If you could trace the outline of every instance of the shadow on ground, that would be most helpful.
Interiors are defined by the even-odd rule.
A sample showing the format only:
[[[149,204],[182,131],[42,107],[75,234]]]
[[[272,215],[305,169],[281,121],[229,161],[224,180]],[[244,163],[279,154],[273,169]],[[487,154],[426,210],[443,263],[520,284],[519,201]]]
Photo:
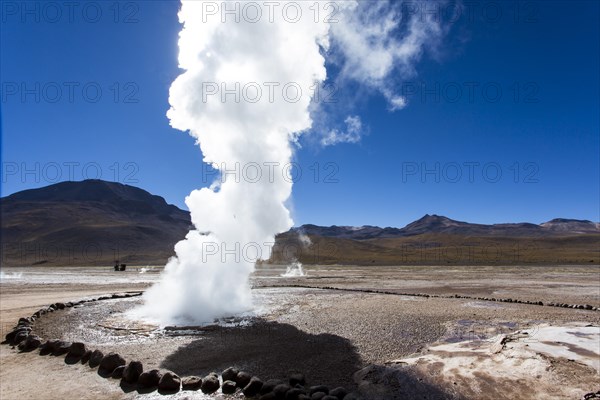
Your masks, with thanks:
[[[332,388],[342,386],[351,391],[361,390],[365,398],[380,399],[420,398],[429,400],[456,399],[457,397],[450,395],[427,383],[414,374],[397,369],[380,366],[366,366],[352,343],[346,338],[331,334],[310,334],[288,324],[260,320],[248,327],[225,328],[217,327],[210,331],[201,339],[181,347],[162,362],[160,367],[174,372],[181,376],[197,375],[202,377],[213,371],[219,373],[227,367],[233,366],[264,379],[288,379],[290,374],[299,372],[305,375],[308,385],[324,384]],[[360,388],[355,384],[353,376],[356,372],[359,377]],[[405,397],[414,395],[418,397]]]
[[[352,374],[364,366],[356,349],[348,339],[333,334],[311,334],[301,331],[292,325],[265,321],[260,319],[250,326],[244,327],[218,327],[209,331],[200,339],[181,347],[162,362],[160,367],[170,370],[181,376],[194,375],[204,376],[213,371],[219,373],[231,365],[264,379],[286,379],[293,373],[299,372],[305,375],[308,383],[313,385],[320,384],[353,387]]]

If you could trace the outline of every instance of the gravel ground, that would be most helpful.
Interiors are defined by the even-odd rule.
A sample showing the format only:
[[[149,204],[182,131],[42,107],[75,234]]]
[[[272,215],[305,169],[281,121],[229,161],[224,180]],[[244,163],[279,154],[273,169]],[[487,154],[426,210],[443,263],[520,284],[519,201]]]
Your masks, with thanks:
[[[255,316],[197,330],[165,331],[129,320],[125,315],[140,299],[108,300],[54,313],[36,321],[35,331],[45,337],[85,342],[104,351],[117,351],[129,360],[135,359],[144,362],[145,369],[158,368],[169,369],[181,375],[202,375],[234,365],[266,379],[287,377],[292,372],[304,372],[309,383],[353,388],[352,373],[370,364],[380,364],[418,352],[431,343],[490,337],[498,333],[533,327],[543,322],[557,324],[573,321],[600,324],[600,312],[530,305],[470,300],[390,295],[324,289],[270,288],[274,285],[296,284],[354,289],[370,289],[433,294],[509,297],[534,301],[568,301],[574,303],[600,305],[600,287],[598,267],[520,267],[465,267],[448,270],[441,267],[338,267],[308,267],[306,277],[280,278],[282,268],[263,268],[253,279],[256,296],[263,306]],[[0,397],[10,399],[17,397],[37,399],[65,398],[57,393],[65,392],[64,366],[52,357],[21,355],[2,345],[0,379]],[[19,316],[29,315],[44,304],[75,299],[89,295],[145,288],[149,282],[111,283],[109,279],[105,284],[72,282],[30,285],[0,284],[0,306],[3,324],[14,324]],[[87,366],[68,366],[79,373],[70,378],[71,392],[76,398],[123,398],[155,396],[121,392],[116,383],[109,385],[94,373],[85,373]],[[41,381],[39,387],[55,387],[56,391],[31,388],[31,380]],[[47,376],[28,376],[36,368],[47,370]],[[27,363],[36,363],[34,369],[28,369]]]
[[[534,327],[544,321],[558,325],[577,320],[600,325],[600,312],[456,299],[425,298],[312,289],[254,289],[272,305],[259,316],[230,322],[228,326],[211,326],[195,330],[164,331],[154,327],[135,323],[127,319],[126,312],[141,300],[112,300],[89,304],[52,315],[36,323],[36,332],[43,337],[85,342],[106,352],[115,350],[127,359],[139,360],[150,368],[159,367],[171,370],[181,375],[203,375],[234,365],[260,377],[284,379],[292,373],[302,371],[313,384],[353,386],[352,373],[370,364],[379,364],[417,352],[428,344],[438,341],[452,342],[461,340],[490,337],[499,333]]]

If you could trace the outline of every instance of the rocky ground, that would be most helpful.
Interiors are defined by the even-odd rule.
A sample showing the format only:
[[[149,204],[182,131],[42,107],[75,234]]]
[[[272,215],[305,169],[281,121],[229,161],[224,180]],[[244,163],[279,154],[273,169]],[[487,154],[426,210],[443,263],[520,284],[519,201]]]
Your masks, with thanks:
[[[154,368],[172,371],[180,376],[202,376],[234,366],[264,379],[287,379],[295,373],[305,374],[307,385],[324,384],[332,388],[340,385],[373,398],[407,398],[424,395],[430,398],[486,398],[485,393],[473,390],[473,380],[486,381],[491,398],[576,398],[597,389],[598,370],[579,362],[551,356],[553,362],[535,364],[544,372],[534,379],[547,383],[516,396],[513,387],[527,388],[526,378],[515,377],[494,383],[494,376],[469,372],[467,381],[455,383],[464,371],[451,369],[439,359],[448,349],[435,347],[477,342],[480,347],[518,330],[536,330],[542,323],[557,326],[600,326],[600,311],[552,306],[546,304],[588,305],[594,308],[600,306],[600,287],[598,267],[453,267],[449,269],[442,267],[308,267],[306,277],[280,278],[283,268],[269,267],[259,271],[253,279],[255,297],[262,307],[254,316],[200,329],[163,330],[127,319],[127,313],[140,298],[117,299],[86,303],[44,316],[35,322],[34,331],[42,337],[84,342],[91,348],[117,352],[127,360],[140,360],[146,370]],[[66,398],[166,398],[157,392],[144,393],[119,386],[119,381],[103,378],[87,365],[67,365],[61,358],[40,356],[33,352],[20,354],[8,346],[0,346],[0,398],[5,399],[20,398],[43,399]],[[132,275],[129,280],[120,275],[117,282],[104,277],[102,285],[94,280],[28,284],[3,280],[0,284],[0,310],[4,333],[22,317],[52,303],[102,294],[144,289],[150,282]],[[201,392],[184,391],[171,397],[205,398]],[[486,301],[481,298],[511,299],[511,302]],[[464,362],[473,364],[472,355],[462,354]],[[542,302],[547,305],[516,303],[516,301]],[[560,380],[561,390],[552,390]],[[438,359],[430,358],[432,348]],[[530,353],[524,360],[536,358]],[[450,359],[459,360],[455,352]]]

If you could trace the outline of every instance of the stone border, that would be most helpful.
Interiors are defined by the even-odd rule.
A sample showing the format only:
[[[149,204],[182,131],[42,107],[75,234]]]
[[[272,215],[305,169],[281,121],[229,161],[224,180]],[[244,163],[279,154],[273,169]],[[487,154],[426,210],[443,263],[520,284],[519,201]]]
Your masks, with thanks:
[[[545,303],[541,301],[531,301],[508,298],[479,297],[455,294],[453,295],[441,295],[421,293],[410,293],[386,291],[371,289],[359,289],[343,288],[327,286],[316,286],[293,284],[287,284],[285,285],[275,285],[253,286],[257,289],[264,288],[284,288],[288,287],[312,289],[331,290],[353,292],[392,295],[430,298],[463,299],[496,302],[503,302],[532,305],[576,309],[591,311],[600,311],[600,307],[595,307],[589,304],[581,305],[575,304],[557,303],[551,302]]]
[[[40,355],[65,356],[64,360],[66,364],[86,363],[93,369],[98,368],[98,374],[105,378],[120,379],[120,386],[125,391],[136,390],[140,393],[149,393],[157,390],[161,395],[174,394],[182,390],[201,391],[205,394],[215,393],[220,389],[223,394],[234,394],[240,391],[245,397],[263,400],[358,400],[362,397],[356,392],[349,393],[343,386],[331,389],[324,385],[307,386],[304,375],[292,373],[287,382],[272,379],[265,381],[244,371],[240,371],[234,367],[227,368],[221,374],[221,380],[215,371],[202,378],[197,376],[187,376],[182,378],[170,371],[162,372],[157,368],[145,372],[141,361],[127,361],[117,353],[109,353],[105,355],[99,350],[91,350],[84,342],[68,342],[56,339],[47,340],[43,343],[41,338],[33,333],[33,328],[37,319],[52,313],[86,303],[107,300],[141,296],[143,291],[116,293],[95,298],[76,301],[54,303],[35,312],[29,317],[21,317],[12,331],[8,333],[2,343],[16,347],[22,352],[31,352],[38,349]]]

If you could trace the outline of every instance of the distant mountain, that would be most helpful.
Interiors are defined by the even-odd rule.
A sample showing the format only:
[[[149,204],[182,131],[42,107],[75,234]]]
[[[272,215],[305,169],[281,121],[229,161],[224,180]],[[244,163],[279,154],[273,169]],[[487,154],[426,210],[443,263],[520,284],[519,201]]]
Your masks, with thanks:
[[[375,226],[363,226],[359,227],[345,226],[333,226],[327,227],[308,224],[296,228],[292,228],[292,231],[295,231],[309,235],[315,235],[327,237],[333,237],[354,239],[358,240],[369,239],[379,237],[395,236],[400,235],[401,230],[397,228],[382,228]]]
[[[567,233],[570,234],[577,234],[592,233],[600,231],[600,223],[595,223],[591,221],[587,220],[583,220],[567,219],[557,218],[539,225],[547,231],[555,232],[559,234]]]
[[[365,240],[379,238],[385,238],[406,237],[433,233],[468,236],[526,237],[545,237],[600,233],[600,224],[585,220],[561,219],[555,219],[539,225],[531,223],[509,223],[488,225],[476,224],[453,220],[447,217],[428,214],[402,228],[367,226],[356,227],[346,226],[338,226],[324,227],[313,225],[303,225],[293,230],[310,235],[359,240]]]
[[[174,246],[192,228],[189,213],[169,204],[161,197],[132,186],[98,180],[87,180],[79,182],[64,182],[37,189],[22,191],[0,199],[0,239],[2,246],[1,265],[110,265],[116,260],[130,264],[164,264],[174,253]],[[500,263],[507,264],[530,263],[597,263],[600,259],[600,224],[585,220],[555,219],[541,224],[517,223],[487,225],[464,222],[437,215],[426,215],[402,228],[369,226],[360,227],[303,225],[277,236],[271,262],[288,262],[294,258],[306,263],[336,264],[383,264]],[[307,246],[303,236],[308,236],[311,244]]]
[[[344,226],[321,227],[314,225],[304,225],[278,236],[270,263],[287,263],[296,259],[304,263],[317,264],[383,265],[514,265],[529,264],[552,265],[600,263],[600,224],[589,221],[566,219],[555,219],[538,225],[530,223],[510,223],[489,225],[468,223],[436,215],[427,215],[401,228],[367,226],[358,227]],[[308,236],[310,244],[306,245],[307,241],[302,235]]]
[[[164,263],[173,253],[173,247],[176,242],[184,238],[191,225],[189,213],[167,203],[163,198],[133,186],[99,180],[87,180],[79,182],[64,182],[41,188],[19,192],[1,199],[1,225],[0,236],[3,248],[2,263],[9,265],[51,264],[70,265],[107,265],[117,260],[127,263]]]

